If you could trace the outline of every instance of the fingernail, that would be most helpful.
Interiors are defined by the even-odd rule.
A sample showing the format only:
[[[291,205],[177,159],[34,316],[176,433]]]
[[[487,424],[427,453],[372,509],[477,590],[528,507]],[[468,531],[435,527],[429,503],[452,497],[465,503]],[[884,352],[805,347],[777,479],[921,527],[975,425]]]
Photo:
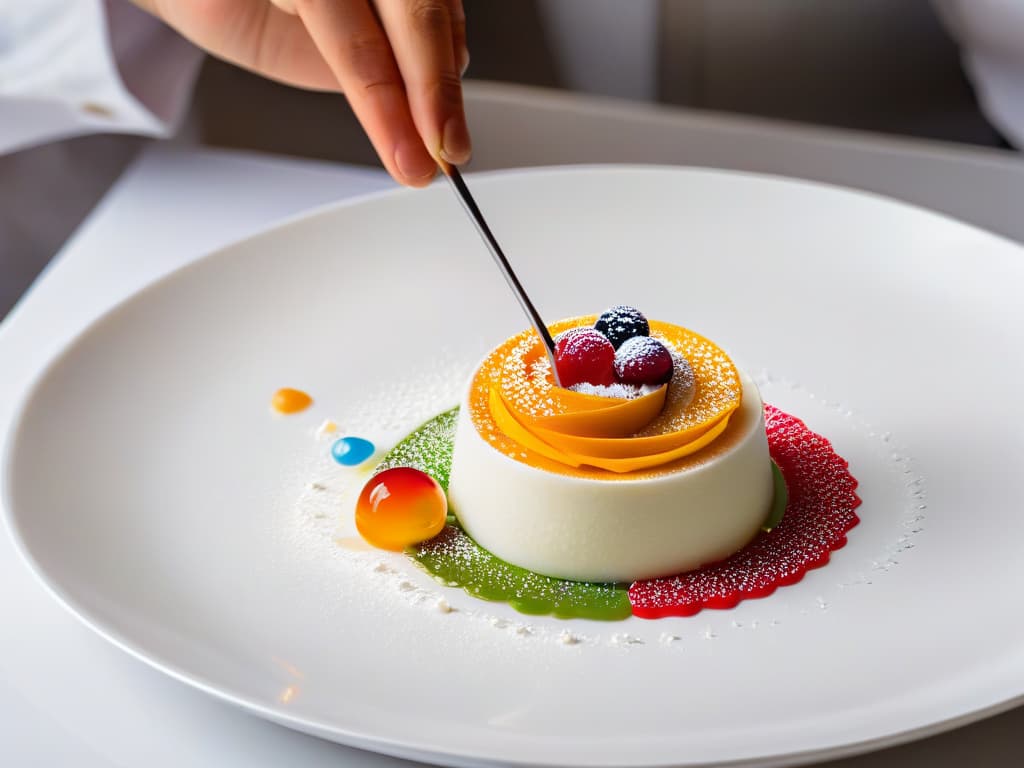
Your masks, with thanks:
[[[404,178],[411,184],[426,182],[433,177],[437,169],[435,162],[429,156],[421,146],[411,146],[407,144],[402,144],[396,149],[394,157],[396,166]]]
[[[443,159],[454,164],[464,163],[469,159],[471,152],[471,144],[466,122],[461,118],[452,117],[448,119],[444,126],[440,154]]]
[[[460,75],[464,75],[468,68],[470,61],[470,55],[468,49],[464,45],[460,50],[458,56],[458,62]]]

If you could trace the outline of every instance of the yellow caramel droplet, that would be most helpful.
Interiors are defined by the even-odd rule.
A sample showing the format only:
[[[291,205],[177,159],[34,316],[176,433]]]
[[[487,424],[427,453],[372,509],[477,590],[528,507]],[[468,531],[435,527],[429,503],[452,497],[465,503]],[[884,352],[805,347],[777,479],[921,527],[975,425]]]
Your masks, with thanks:
[[[447,497],[435,479],[422,471],[408,467],[397,467],[382,472],[373,477],[363,489],[357,502],[355,516],[357,530],[367,542],[379,548],[397,551],[437,536],[445,525],[447,516]]]
[[[272,407],[277,411],[284,414],[291,414],[301,412],[310,406],[313,401],[312,397],[303,391],[291,388],[283,388],[275,392],[272,398],[271,403]]]

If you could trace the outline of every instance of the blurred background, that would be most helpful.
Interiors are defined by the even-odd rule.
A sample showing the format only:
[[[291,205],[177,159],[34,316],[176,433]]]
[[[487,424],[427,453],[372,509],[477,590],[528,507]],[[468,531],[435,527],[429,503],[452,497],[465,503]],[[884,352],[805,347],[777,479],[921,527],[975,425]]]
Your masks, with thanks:
[[[961,52],[937,13],[946,0],[628,0],[465,0],[471,63],[466,78],[546,87],[641,102],[997,148],[1012,149],[983,114],[961,64]],[[93,135],[40,146],[0,157],[0,318],[148,139],[127,136]],[[202,66],[187,119],[174,140],[201,144],[378,166],[370,146],[342,97],[301,92],[260,78],[208,57]]]
[[[638,0],[553,0],[464,0],[471,60],[467,78],[536,85],[628,99],[991,146],[1005,145],[983,116],[961,67],[959,49],[943,26],[930,0]],[[206,143],[374,164],[371,148],[342,102],[332,97],[298,93],[208,59],[201,74],[193,125]],[[270,97],[290,107],[267,115],[259,107]],[[297,115],[303,115],[301,137],[295,130]]]

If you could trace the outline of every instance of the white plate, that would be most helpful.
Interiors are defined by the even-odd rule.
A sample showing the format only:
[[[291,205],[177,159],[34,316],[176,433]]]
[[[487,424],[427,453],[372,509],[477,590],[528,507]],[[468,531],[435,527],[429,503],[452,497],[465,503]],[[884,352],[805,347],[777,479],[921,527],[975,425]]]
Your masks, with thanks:
[[[942,217],[861,194],[779,179],[691,170],[588,168],[495,174],[470,183],[545,316],[556,318],[626,302],[714,337],[763,382],[763,395],[832,439],[861,482],[862,521],[828,566],[763,600],[691,618],[606,624],[525,617],[434,584],[399,557],[338,548],[330,534],[361,474],[332,467],[312,428],[328,415],[355,432],[389,440],[450,401],[468,364],[525,322],[448,189],[393,194],[319,212],[224,250],[146,289],[88,330],[55,361],[35,387],[8,442],[4,479],[8,523],[28,561],[60,601],[106,638],[164,671],[278,722],[355,746],[450,764],[668,765],[792,763],[859,751],[933,732],[1011,705],[1024,695],[1024,618],[1015,595],[1022,578],[1021,403],[1024,260],[1017,246]],[[282,385],[306,388],[318,401],[308,413],[286,418],[268,414],[268,396]],[[456,611],[436,610],[442,595]],[[562,644],[563,630],[581,642]]]

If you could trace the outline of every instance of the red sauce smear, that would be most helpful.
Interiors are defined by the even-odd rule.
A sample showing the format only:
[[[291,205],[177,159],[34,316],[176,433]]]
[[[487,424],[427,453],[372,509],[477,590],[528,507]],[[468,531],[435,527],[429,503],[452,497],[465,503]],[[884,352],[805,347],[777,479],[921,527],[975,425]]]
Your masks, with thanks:
[[[762,532],[747,546],[727,559],[678,576],[634,582],[628,592],[634,615],[644,618],[693,615],[705,608],[728,609],[745,599],[767,597],[779,587],[798,583],[809,570],[823,566],[829,561],[831,552],[845,546],[847,532],[860,521],[854,511],[861,502],[855,491],[858,481],[848,472],[848,462],[836,453],[827,439],[813,432],[800,420],[766,403],[765,410],[769,452],[783,474],[788,492],[788,502],[782,522],[769,533]]]

